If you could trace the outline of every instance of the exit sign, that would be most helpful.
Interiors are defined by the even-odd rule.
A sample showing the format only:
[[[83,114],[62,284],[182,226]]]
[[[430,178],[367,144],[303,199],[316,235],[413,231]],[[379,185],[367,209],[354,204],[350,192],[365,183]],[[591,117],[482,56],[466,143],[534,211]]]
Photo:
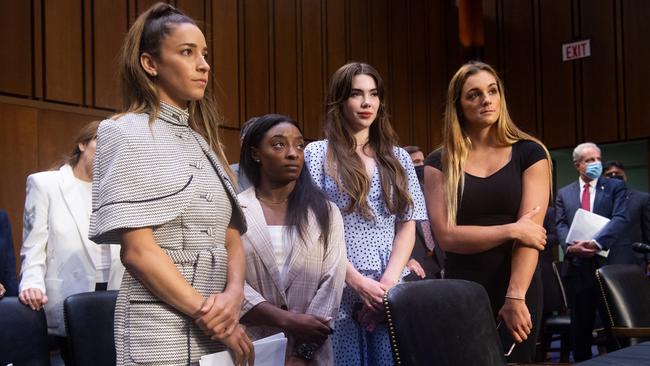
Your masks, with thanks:
[[[568,61],[587,57],[591,56],[590,39],[589,39],[579,41],[565,44],[562,45],[562,55],[563,61]]]

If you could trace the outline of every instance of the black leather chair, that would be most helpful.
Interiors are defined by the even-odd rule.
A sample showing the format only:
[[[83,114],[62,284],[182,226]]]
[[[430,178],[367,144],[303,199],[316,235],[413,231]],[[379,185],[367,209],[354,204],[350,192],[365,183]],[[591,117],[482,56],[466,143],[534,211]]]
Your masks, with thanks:
[[[540,347],[536,357],[538,362],[545,361],[545,356],[548,351],[560,351],[560,362],[569,362],[569,356],[571,348],[571,320],[568,311],[567,297],[561,277],[558,270],[559,262],[552,262],[550,266],[542,266],[542,273],[544,302],[542,328],[539,339]],[[550,347],[550,343],[557,340],[560,340],[560,349],[555,349]]]
[[[50,357],[48,349],[48,340],[46,318],[43,310],[35,311],[19,302],[18,297],[6,297],[0,299],[0,365],[6,365],[12,363],[16,366],[24,365],[29,366],[33,366],[50,365]]]
[[[70,356],[74,365],[84,365],[103,366],[115,365],[116,357],[113,332],[115,327],[113,322],[117,291],[100,291],[77,294],[70,296],[64,301],[64,311]]]
[[[601,292],[602,304],[600,313],[608,335],[612,337],[612,344],[616,347],[621,348],[650,340],[650,280],[644,275],[643,271],[639,266],[618,264],[604,266],[596,270],[596,276]]]
[[[473,365],[489,366],[506,364],[487,294],[481,285],[469,281],[446,279],[442,280],[434,279],[400,284],[390,289],[384,297],[393,356],[396,365],[436,365],[440,366]]]

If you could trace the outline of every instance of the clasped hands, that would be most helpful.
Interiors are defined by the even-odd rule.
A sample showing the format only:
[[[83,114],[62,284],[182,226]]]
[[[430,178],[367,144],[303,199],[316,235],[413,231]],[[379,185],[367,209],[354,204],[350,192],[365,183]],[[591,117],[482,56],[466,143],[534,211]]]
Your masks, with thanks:
[[[379,281],[363,276],[353,287],[357,293],[363,304],[360,310],[356,314],[356,319],[363,329],[372,333],[385,318],[385,311],[383,302],[383,298],[387,291],[397,283],[397,281],[383,278]]]
[[[239,323],[241,306],[243,299],[243,291],[227,290],[222,293],[211,295],[204,300],[201,307],[194,317],[196,323],[211,339],[221,341],[231,350],[234,357],[235,366],[253,365],[254,359],[254,349],[251,341],[246,334],[244,329]]]

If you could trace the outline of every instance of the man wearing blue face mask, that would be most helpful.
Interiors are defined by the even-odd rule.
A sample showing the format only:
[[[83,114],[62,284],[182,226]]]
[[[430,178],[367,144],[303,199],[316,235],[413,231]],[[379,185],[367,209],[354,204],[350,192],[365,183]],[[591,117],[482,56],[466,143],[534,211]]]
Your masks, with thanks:
[[[607,250],[616,244],[618,236],[626,230],[628,225],[626,191],[626,186],[622,181],[602,178],[601,152],[597,145],[588,142],[578,145],[573,152],[573,163],[579,174],[579,179],[558,191],[556,205],[556,226],[558,237],[566,256],[562,269],[562,274],[567,280],[569,300],[571,309],[571,317],[574,359],[578,362],[591,358],[592,331],[599,297],[595,275],[595,270],[605,264],[609,264],[609,259],[596,254],[600,249]],[[604,228],[591,240],[566,243],[566,238],[576,211],[580,208],[610,219]]]

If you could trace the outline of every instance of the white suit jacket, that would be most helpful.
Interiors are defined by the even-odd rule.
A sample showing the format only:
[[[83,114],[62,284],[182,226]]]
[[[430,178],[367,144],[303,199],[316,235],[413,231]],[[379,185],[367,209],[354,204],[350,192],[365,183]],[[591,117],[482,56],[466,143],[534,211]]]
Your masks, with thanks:
[[[88,238],[88,233],[90,213],[79,195],[72,169],[69,165],[64,165],[57,171],[38,172],[27,177],[27,190],[24,215],[21,276],[20,291],[30,288],[40,289],[49,297],[45,309],[49,334],[65,335],[65,327],[63,315],[63,302],[66,297],[77,293],[94,291],[96,280],[96,265],[100,259],[100,247]],[[121,264],[119,254],[120,248],[116,245],[111,245],[111,265],[108,289],[119,289],[124,268]]]
[[[292,248],[285,283],[281,281],[268,229],[261,206],[255,195],[255,188],[251,187],[238,195],[243,210],[248,224],[248,231],[242,237],[246,258],[246,280],[242,315],[261,302],[266,301],[276,306],[292,312],[316,315],[323,318],[331,318],[330,327],[333,327],[340,305],[347,261],[342,218],[339,209],[330,202],[331,221],[327,251],[319,238],[321,232],[313,214],[309,213],[307,240],[303,241],[298,234]],[[313,365],[333,365],[332,344],[329,339],[316,352]],[[282,330],[263,326],[248,326],[247,331],[253,339],[258,339],[281,331]],[[287,357],[292,355],[295,342],[289,335],[287,351]]]

